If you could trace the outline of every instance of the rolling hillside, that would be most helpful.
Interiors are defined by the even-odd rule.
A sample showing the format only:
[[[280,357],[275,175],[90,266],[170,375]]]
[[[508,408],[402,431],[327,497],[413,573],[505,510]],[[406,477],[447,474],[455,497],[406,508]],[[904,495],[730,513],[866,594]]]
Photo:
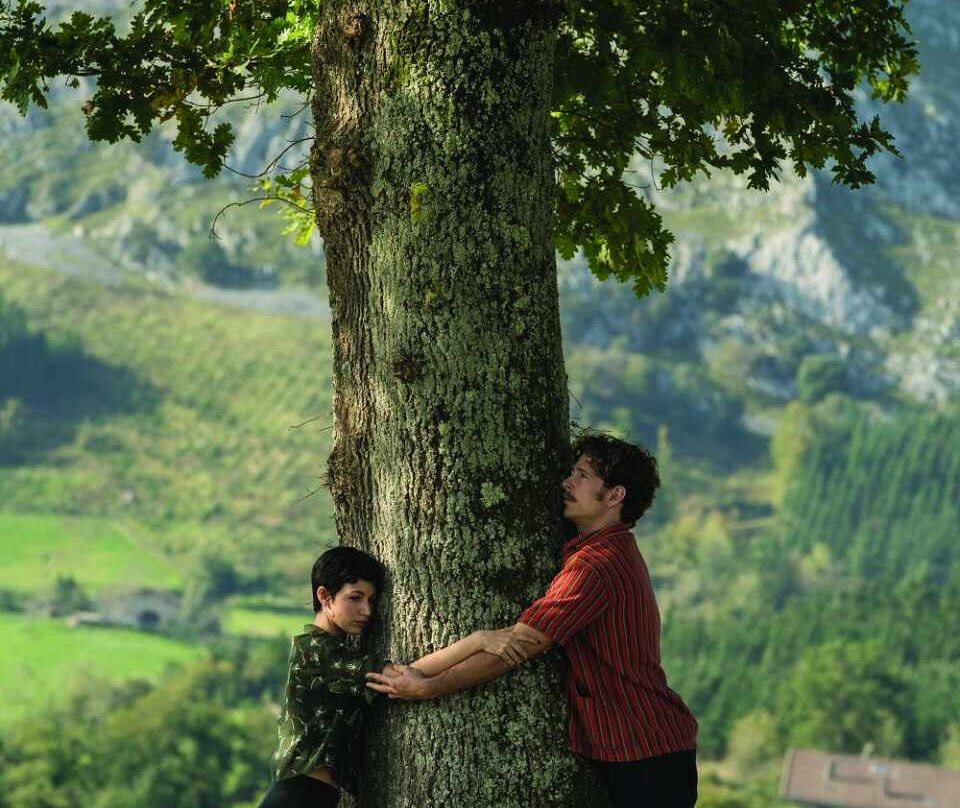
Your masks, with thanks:
[[[54,272],[4,263],[0,265],[0,288],[8,301],[24,310],[31,330],[46,336],[53,356],[65,356],[85,371],[65,385],[49,375],[23,397],[17,446],[8,453],[0,478],[0,497],[7,511],[85,515],[136,523],[146,546],[176,559],[208,545],[229,552],[239,568],[268,574],[289,569],[331,538],[329,510],[323,494],[303,500],[318,484],[328,439],[330,378],[327,324],[312,319],[258,313],[234,307],[198,302],[183,294],[161,290],[146,282],[107,285]]]

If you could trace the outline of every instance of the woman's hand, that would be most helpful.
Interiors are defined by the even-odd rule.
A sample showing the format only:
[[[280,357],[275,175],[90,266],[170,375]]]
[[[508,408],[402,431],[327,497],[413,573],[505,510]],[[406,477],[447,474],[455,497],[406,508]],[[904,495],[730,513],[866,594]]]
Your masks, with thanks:
[[[391,668],[390,674],[386,668],[380,673],[371,672],[366,674],[366,686],[371,689],[387,695],[391,699],[419,700],[431,698],[433,694],[430,688],[430,679],[417,669],[411,666],[394,664],[386,667]]]
[[[536,639],[518,634],[511,627],[498,630],[481,630],[474,633],[479,650],[501,657],[512,666],[518,665],[533,655],[534,649],[538,644]]]

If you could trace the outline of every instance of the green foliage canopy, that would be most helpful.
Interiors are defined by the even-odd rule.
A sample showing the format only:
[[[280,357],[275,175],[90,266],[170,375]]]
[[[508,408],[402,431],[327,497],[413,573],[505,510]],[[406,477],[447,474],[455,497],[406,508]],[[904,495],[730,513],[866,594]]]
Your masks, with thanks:
[[[807,650],[798,662],[791,681],[781,692],[780,716],[784,725],[789,728],[789,741],[796,746],[820,746],[837,752],[860,753],[867,743],[873,743],[878,753],[890,756],[901,753],[902,733],[897,714],[903,687],[896,677],[890,659],[879,644],[869,642],[849,643],[833,640]]]
[[[632,282],[638,295],[665,286],[671,238],[650,201],[636,193],[630,166],[635,155],[662,163],[659,181],[667,187],[718,168],[748,175],[750,187],[766,189],[787,163],[799,174],[829,165],[835,181],[855,188],[874,180],[866,161],[878,151],[897,152],[878,119],[861,121],[854,104],[854,89],[863,82],[880,101],[902,101],[918,58],[904,15],[905,0],[786,0],[777,3],[752,0],[600,0],[588,4],[556,0],[502,9],[509,19],[545,11],[556,16],[558,33],[552,127],[557,182],[555,236],[559,252],[567,258],[582,248],[596,275]],[[44,105],[52,76],[96,77],[96,90],[84,105],[88,135],[96,140],[140,139],[161,121],[176,121],[175,147],[212,177],[220,171],[235,135],[227,122],[206,126],[221,107],[240,98],[274,99],[285,89],[309,98],[312,86],[310,43],[319,0],[146,0],[124,33],[109,19],[78,10],[56,27],[45,20],[43,7],[32,0],[0,1],[0,96],[25,111],[30,104]],[[280,187],[277,192],[299,198],[299,177],[293,189]],[[420,37],[409,25],[399,35]]]
[[[170,671],[158,686],[136,681],[117,686],[91,679],[67,704],[17,724],[0,741],[0,806],[31,808],[92,804],[106,808],[136,805],[145,808],[189,808],[248,805],[269,786],[268,757],[273,743],[275,720],[262,700],[274,696],[284,669],[285,647],[277,645],[215,649],[208,659],[187,668]],[[265,688],[264,673],[271,684]]]

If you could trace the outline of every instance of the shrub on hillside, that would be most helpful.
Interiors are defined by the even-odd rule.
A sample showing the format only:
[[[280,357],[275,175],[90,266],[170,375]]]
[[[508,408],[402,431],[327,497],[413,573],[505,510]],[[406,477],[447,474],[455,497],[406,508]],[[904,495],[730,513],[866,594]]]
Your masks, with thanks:
[[[25,312],[18,306],[8,301],[0,293],[0,353],[4,353],[8,346],[27,334],[27,322]]]
[[[269,762],[275,739],[275,718],[259,699],[251,699],[244,674],[232,660],[207,660],[191,667],[171,672],[160,684],[91,682],[65,706],[31,717],[11,727],[0,740],[0,805],[22,808],[49,808],[54,805],[96,805],[102,808],[186,808],[252,805],[269,784]]]
[[[4,588],[0,588],[0,612],[20,612],[24,611],[26,604],[26,598],[24,594],[15,590]]]
[[[58,328],[49,332],[40,329],[28,318],[25,308],[0,296],[0,464],[10,465],[27,461],[52,447],[69,441],[77,425],[88,419],[117,411],[151,407],[154,400],[152,389],[140,380],[132,368],[107,362],[91,353],[79,334]]]
[[[54,396],[84,374],[74,366],[83,358],[83,352],[79,345],[68,340],[51,342],[44,333],[34,331],[30,328],[25,311],[18,305],[6,301],[0,295],[0,401],[16,398],[29,399],[42,399],[47,394]],[[0,431],[4,425],[0,416]]]
[[[72,576],[66,575],[58,575],[46,591],[41,594],[36,604],[42,611],[53,617],[60,617],[92,609],[94,604],[82,585]]]
[[[658,428],[665,423],[679,454],[710,454],[715,444],[735,444],[735,451],[742,451],[745,444],[739,426],[743,408],[742,401],[708,377],[698,365],[688,362],[657,361],[628,348],[623,341],[618,341],[602,349],[577,347],[570,351],[567,362],[577,406],[574,410],[576,422],[627,435],[648,445],[656,444]],[[732,451],[729,446],[715,453],[729,457]]]
[[[23,420],[23,404],[18,398],[9,398],[0,400],[0,463],[9,455],[15,454],[18,443],[18,436]]]
[[[48,345],[44,335],[35,333],[30,330],[26,315],[21,307],[7,300],[0,294],[0,400],[21,394],[23,390],[37,380],[45,363],[48,352]]]
[[[778,717],[789,744],[827,749],[835,752],[860,753],[869,743],[880,755],[897,756],[903,752],[904,734],[904,681],[879,642],[851,642],[835,639],[806,650],[798,661],[791,676],[780,686]]]
[[[233,564],[223,556],[208,552],[202,552],[191,563],[177,620],[178,634],[189,637],[217,635],[221,630],[221,615],[223,600],[228,596],[237,592],[240,587],[239,577]]]
[[[831,393],[841,392],[845,389],[847,381],[847,374],[845,364],[842,359],[836,356],[823,354],[814,354],[804,358],[799,367],[796,377],[796,387],[799,398],[805,403],[813,404],[821,400]]]
[[[740,781],[750,780],[760,773],[768,772],[777,766],[782,752],[776,718],[767,710],[756,710],[742,717],[735,722],[730,732],[727,745],[727,762],[731,765]]]
[[[949,726],[938,753],[939,761],[943,766],[956,770],[960,770],[960,723],[954,723]]]

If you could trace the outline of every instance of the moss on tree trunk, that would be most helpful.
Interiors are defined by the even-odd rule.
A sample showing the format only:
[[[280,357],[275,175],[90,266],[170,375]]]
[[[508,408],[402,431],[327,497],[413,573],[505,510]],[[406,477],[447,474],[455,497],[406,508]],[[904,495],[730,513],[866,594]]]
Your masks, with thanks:
[[[335,352],[335,434],[328,472],[341,542],[374,551],[390,569],[381,634],[384,651],[394,659],[408,659],[452,641],[476,628],[508,625],[547,585],[559,562],[559,482],[567,461],[567,410],[551,221],[553,180],[548,128],[556,21],[546,4],[445,2],[348,4],[324,3],[314,45],[316,145],[311,159],[319,226],[325,239]],[[385,705],[373,731],[362,805],[381,808],[447,805],[506,808],[578,805],[582,779],[567,749],[558,657],[549,655],[487,686],[431,703]]]

